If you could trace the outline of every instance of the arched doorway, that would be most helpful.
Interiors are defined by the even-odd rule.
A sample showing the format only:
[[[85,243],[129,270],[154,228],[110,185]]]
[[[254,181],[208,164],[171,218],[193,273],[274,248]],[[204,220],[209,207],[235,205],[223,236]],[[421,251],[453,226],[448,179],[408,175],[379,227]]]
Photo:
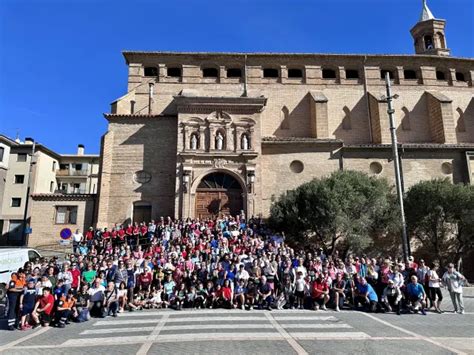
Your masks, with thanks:
[[[228,174],[221,172],[214,172],[203,177],[196,190],[195,216],[199,218],[215,218],[222,214],[231,215],[238,215],[243,209],[243,188],[236,178]]]

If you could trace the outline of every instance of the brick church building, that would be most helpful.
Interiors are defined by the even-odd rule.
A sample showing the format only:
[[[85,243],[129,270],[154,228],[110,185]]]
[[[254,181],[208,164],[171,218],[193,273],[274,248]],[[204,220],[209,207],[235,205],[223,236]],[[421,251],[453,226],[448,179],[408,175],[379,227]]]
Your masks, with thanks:
[[[450,57],[445,29],[445,20],[435,18],[425,4],[420,20],[411,30],[414,42],[415,55],[250,53],[184,53],[127,51],[123,52],[128,68],[128,89],[126,94],[112,103],[111,112],[105,114],[109,128],[102,140],[97,226],[102,227],[130,221],[145,221],[163,216],[201,218],[223,214],[268,215],[273,198],[316,177],[323,177],[338,169],[354,169],[393,180],[394,176],[384,78],[387,72],[393,80],[392,92],[400,97],[394,101],[404,187],[408,188],[417,181],[434,178],[449,178],[455,183],[474,183],[474,59]]]

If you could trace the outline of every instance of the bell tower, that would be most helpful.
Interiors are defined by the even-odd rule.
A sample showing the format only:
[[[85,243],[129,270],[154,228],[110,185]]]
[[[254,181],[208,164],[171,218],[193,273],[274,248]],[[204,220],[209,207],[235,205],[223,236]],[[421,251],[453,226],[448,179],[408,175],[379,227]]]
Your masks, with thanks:
[[[422,11],[419,21],[411,30],[411,34],[414,39],[415,51],[416,54],[434,55],[441,56],[450,56],[450,50],[446,47],[445,29],[446,21],[442,19],[436,19],[430,10],[427,5],[426,0],[423,0]]]

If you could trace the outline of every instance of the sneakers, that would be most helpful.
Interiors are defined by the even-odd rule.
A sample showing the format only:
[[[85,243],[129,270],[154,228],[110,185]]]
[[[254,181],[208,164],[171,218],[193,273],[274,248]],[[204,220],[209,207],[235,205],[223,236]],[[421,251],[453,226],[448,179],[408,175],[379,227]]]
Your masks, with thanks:
[[[33,329],[38,329],[36,328],[41,327],[41,324],[40,323],[37,323],[33,325],[32,328]]]
[[[396,313],[397,315],[401,315],[401,313],[399,309],[397,309]]]
[[[14,331],[15,329],[16,328],[12,325],[8,326],[8,328],[9,331]]]
[[[321,308],[323,311],[327,311],[327,309],[325,305],[322,305]]]
[[[335,310],[336,312],[340,312],[340,308],[338,307],[336,307]]]
[[[424,308],[422,308],[421,311],[422,315],[426,315],[426,312]]]
[[[463,310],[458,313],[464,315],[465,313],[465,311]]]

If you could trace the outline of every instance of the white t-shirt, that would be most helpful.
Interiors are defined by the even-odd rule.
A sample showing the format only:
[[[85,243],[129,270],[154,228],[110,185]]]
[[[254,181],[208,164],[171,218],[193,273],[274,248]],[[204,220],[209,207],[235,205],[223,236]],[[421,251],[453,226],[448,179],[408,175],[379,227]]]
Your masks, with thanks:
[[[79,232],[80,233],[73,233],[72,235],[73,241],[79,243],[83,238],[83,234]]]
[[[435,270],[430,270],[428,271],[429,281],[429,287],[438,288],[440,288],[440,284],[438,280],[439,278],[439,277]],[[432,280],[433,279],[435,280]]]
[[[93,287],[88,290],[89,295],[91,296],[90,299],[91,302],[95,302],[104,300],[104,296],[105,288],[103,285],[99,285],[98,287]]]
[[[304,291],[306,284],[305,280],[302,278],[298,278],[295,283],[296,283],[296,291],[300,292]]]

